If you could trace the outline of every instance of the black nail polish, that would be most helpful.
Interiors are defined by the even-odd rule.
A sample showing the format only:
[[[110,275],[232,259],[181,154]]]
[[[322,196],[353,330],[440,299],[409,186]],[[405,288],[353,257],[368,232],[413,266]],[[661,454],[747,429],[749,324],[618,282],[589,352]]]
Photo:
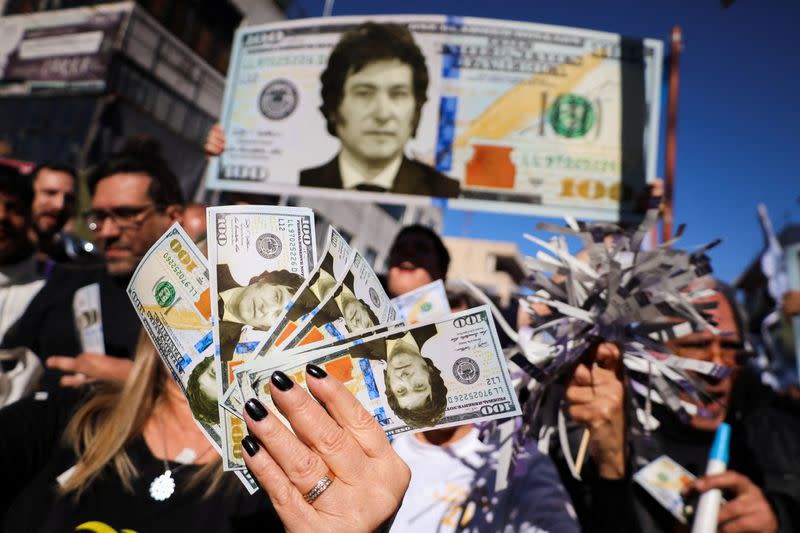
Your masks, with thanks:
[[[272,383],[281,391],[287,391],[291,389],[294,384],[292,380],[284,373],[280,371],[276,371],[272,373],[271,379]]]
[[[248,435],[241,440],[241,444],[243,448],[247,453],[251,458],[259,451],[260,447],[258,441],[254,438]]]
[[[312,364],[308,364],[306,367],[306,373],[317,379],[322,379],[327,377],[327,373],[323,369],[316,365]]]
[[[266,417],[268,413],[267,411],[258,399],[253,398],[249,400],[245,403],[245,409],[247,413],[253,420],[257,422],[262,420]]]

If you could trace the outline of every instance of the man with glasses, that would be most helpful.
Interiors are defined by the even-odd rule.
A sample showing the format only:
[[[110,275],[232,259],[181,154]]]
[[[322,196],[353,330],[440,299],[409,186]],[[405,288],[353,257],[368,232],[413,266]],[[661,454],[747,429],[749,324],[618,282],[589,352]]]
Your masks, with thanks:
[[[701,304],[712,304],[706,311],[719,331],[694,332],[667,343],[675,355],[731,367],[732,373],[723,379],[692,373],[694,378],[704,383],[709,396],[699,403],[685,394],[680,399],[697,407],[687,424],[661,404],[652,404],[652,417],[638,409],[635,416],[625,416],[626,395],[619,352],[610,345],[601,345],[594,363],[578,365],[566,390],[569,416],[590,430],[589,463],[583,467],[582,481],[578,482],[562,470],[565,483],[570,491],[586,531],[678,531],[680,526],[676,519],[640,486],[631,482],[634,473],[661,455],[666,455],[697,476],[698,480],[687,486],[689,497],[715,488],[722,489],[728,501],[721,506],[718,522],[719,531],[750,532],[800,531],[798,512],[800,501],[800,464],[797,460],[800,429],[797,405],[787,398],[777,397],[761,383],[757,374],[745,361],[744,320],[731,290],[717,281],[711,285],[715,293]],[[703,476],[715,430],[723,421],[733,426],[728,472],[716,476]],[[642,420],[648,420],[649,432],[644,429]]]
[[[140,323],[124,291],[137,265],[147,251],[171,224],[182,219],[183,197],[177,177],[172,173],[152,142],[142,141],[137,144],[131,144],[96,168],[89,178],[89,187],[92,195],[91,208],[84,215],[86,223],[94,233],[98,247],[104,254],[105,264],[99,267],[60,265],[55,268],[44,287],[3,341],[3,347],[26,346],[44,360],[48,368],[43,385],[46,390],[59,383],[63,386],[79,386],[91,380],[124,380],[129,370],[140,327]],[[94,283],[99,287],[99,305],[105,353],[88,352],[76,324],[75,310],[75,292]]]

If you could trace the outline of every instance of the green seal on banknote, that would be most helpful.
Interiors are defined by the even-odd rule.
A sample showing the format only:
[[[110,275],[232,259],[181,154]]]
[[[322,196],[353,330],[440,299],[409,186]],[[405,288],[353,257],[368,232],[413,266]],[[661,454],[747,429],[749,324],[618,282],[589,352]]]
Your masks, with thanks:
[[[176,294],[174,286],[169,281],[161,281],[155,286],[154,293],[155,299],[159,306],[164,307],[169,307],[174,302]]]
[[[562,137],[571,138],[583,137],[592,128],[596,121],[596,114],[590,101],[582,96],[574,94],[566,94],[557,98],[550,110],[549,117],[550,123],[556,133]]]

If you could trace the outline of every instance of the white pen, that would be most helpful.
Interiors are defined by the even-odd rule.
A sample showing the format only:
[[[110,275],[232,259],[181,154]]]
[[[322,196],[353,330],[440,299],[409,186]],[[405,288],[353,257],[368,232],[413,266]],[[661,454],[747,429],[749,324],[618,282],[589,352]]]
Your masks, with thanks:
[[[713,533],[717,531],[718,514],[722,495],[720,489],[713,489],[707,491],[700,496],[692,528],[692,533]],[[717,430],[710,454],[706,470],[706,475],[714,475],[726,472],[729,454],[729,445],[731,428],[727,423],[721,423]]]

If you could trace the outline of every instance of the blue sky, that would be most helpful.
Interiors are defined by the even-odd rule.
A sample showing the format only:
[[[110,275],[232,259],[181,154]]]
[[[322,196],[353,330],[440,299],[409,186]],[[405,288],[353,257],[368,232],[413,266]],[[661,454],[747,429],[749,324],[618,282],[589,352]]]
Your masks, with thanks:
[[[402,2],[355,0],[336,0],[333,15],[359,15],[405,13],[477,16],[580,27],[643,37],[668,40],[673,24],[681,25],[685,43],[681,60],[681,75],[674,221],[688,226],[679,246],[687,249],[721,238],[724,242],[712,252],[712,264],[718,276],[732,282],[762,248],[763,239],[756,213],[756,203],[766,203],[776,229],[789,222],[800,223],[800,151],[796,145],[800,139],[800,78],[796,51],[800,2],[788,0],[736,0],[731,8],[723,9],[718,0],[693,0],[650,2],[630,0],[488,1],[484,0],[430,1],[409,0]],[[540,218],[448,210],[445,215],[445,235],[516,241],[524,254],[535,251],[522,237],[522,231],[532,231]],[[296,0],[289,14],[322,15],[324,1]],[[661,173],[664,157],[663,134],[658,166]]]

